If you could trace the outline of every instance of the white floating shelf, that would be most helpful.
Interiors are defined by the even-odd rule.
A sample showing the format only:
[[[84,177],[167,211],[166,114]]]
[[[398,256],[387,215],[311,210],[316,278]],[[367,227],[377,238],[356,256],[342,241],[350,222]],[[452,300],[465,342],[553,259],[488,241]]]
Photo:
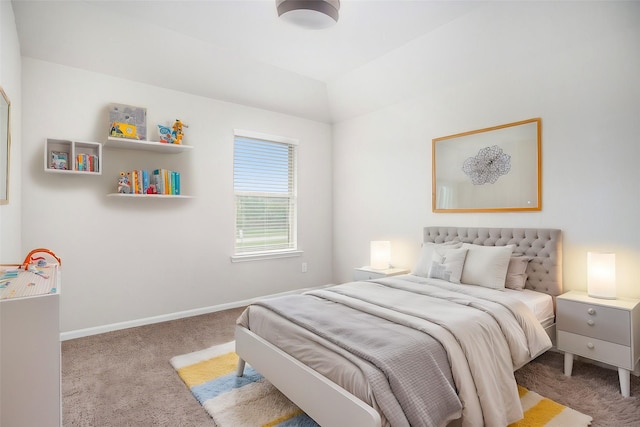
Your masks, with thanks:
[[[184,199],[189,198],[193,198],[193,196],[183,195],[179,195],[157,194],[138,194],[116,193],[110,193],[106,196],[113,197],[117,197],[140,198],[182,198]]]
[[[80,175],[92,175],[97,176],[101,175],[101,172],[82,171],[72,170],[53,169],[45,168],[45,172],[55,174],[59,174]]]
[[[47,138],[45,141],[44,158],[44,171],[49,173],[64,174],[87,175],[101,175],[102,171],[102,144],[96,142],[82,141],[76,141],[60,139]],[[65,155],[65,169],[56,169],[52,163],[52,154],[57,152]],[[80,170],[76,158],[82,154],[87,162],[91,159],[87,158],[90,157],[95,161],[94,170],[88,170],[89,166]]]
[[[166,153],[178,153],[191,150],[193,146],[181,144],[172,144],[153,141],[137,140],[124,138],[108,137],[104,144],[105,147],[112,148],[117,148],[139,150],[143,150]]]

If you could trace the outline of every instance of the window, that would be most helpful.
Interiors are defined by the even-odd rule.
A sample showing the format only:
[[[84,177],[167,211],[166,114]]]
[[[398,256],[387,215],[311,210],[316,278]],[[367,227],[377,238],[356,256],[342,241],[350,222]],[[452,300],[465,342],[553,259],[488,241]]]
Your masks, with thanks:
[[[297,140],[235,129],[234,152],[235,236],[235,252],[232,261],[275,256],[297,255],[296,220],[297,215],[296,180]]]

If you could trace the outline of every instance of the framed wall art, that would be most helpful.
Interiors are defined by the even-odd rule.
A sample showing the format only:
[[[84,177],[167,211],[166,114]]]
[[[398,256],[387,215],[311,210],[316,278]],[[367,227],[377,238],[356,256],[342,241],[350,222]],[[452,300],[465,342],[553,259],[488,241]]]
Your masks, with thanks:
[[[521,121],[433,139],[432,144],[432,212],[490,212],[513,211],[541,211],[541,118],[534,118]]]
[[[9,98],[0,86],[0,204],[8,204],[9,200],[10,147],[11,145],[10,118],[11,120],[10,109],[11,104]]]

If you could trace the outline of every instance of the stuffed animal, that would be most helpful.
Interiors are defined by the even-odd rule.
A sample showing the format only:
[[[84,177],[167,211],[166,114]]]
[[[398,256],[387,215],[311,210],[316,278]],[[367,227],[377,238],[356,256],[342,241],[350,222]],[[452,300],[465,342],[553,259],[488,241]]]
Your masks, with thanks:
[[[125,172],[120,172],[120,176],[118,178],[118,186],[117,191],[118,193],[129,194],[131,191],[129,180]]]

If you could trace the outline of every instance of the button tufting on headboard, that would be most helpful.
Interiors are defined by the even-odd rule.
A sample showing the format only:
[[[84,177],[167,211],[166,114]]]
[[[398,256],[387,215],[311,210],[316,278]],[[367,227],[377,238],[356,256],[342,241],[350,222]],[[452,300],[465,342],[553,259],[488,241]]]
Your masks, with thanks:
[[[480,227],[472,228],[446,227],[424,227],[424,242],[443,243],[449,241],[458,241],[487,246],[496,246],[515,245],[514,254],[530,256],[534,258],[528,263],[526,288],[556,296],[562,294],[562,234],[560,229],[501,228],[484,228]]]

